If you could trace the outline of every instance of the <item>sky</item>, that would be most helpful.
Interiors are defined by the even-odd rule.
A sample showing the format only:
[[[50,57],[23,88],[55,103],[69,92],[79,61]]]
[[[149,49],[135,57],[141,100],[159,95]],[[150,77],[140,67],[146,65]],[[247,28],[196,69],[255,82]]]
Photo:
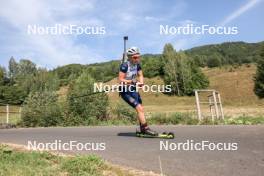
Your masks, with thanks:
[[[138,46],[142,54],[151,53],[153,54],[162,53],[163,48],[166,43],[171,43],[177,51],[208,44],[213,44],[231,41],[259,42],[264,40],[264,25],[263,21],[264,13],[264,0],[236,0],[232,1],[228,0],[165,0],[110,0],[112,1],[104,0],[28,0],[0,0],[0,65],[7,66],[11,55],[17,60],[22,59],[30,59],[39,66],[51,69],[64,65],[74,63],[88,64],[98,62],[121,59],[123,50],[123,36],[129,36],[127,46]],[[238,32],[232,35],[208,34],[176,34],[170,33],[166,35],[160,33],[160,26],[176,27],[185,26],[188,24],[192,24],[196,26],[207,25],[213,26],[236,27]],[[28,26],[54,27],[57,23],[64,26],[74,25],[83,27],[100,28],[104,29],[104,34],[59,34],[55,35],[49,34],[28,34]]]

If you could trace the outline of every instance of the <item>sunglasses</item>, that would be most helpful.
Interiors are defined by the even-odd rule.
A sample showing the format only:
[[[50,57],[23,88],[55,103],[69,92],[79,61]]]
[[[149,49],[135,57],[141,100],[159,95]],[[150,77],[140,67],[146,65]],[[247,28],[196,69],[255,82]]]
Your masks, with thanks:
[[[133,55],[132,58],[135,59],[139,59],[140,57],[140,55]]]

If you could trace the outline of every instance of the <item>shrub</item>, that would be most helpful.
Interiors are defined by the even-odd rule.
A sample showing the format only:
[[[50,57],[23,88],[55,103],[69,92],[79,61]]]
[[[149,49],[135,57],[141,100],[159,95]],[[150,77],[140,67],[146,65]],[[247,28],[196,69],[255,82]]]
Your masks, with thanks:
[[[255,81],[254,90],[255,94],[260,98],[264,98],[264,43],[262,47],[261,58],[258,60],[257,65],[257,69],[255,77]]]
[[[211,68],[213,67],[217,67],[221,66],[221,59],[217,57],[212,57],[208,59],[207,62],[207,66]]]
[[[82,73],[80,77],[70,85],[70,88],[68,94],[66,111],[68,112],[64,118],[65,118],[65,125],[93,125],[97,124],[96,120],[103,120],[107,118],[108,116],[108,96],[104,93],[93,94],[93,89],[95,81],[89,74],[86,70],[84,73]]]
[[[28,97],[24,103],[24,106],[22,112],[22,120],[21,124],[28,127],[43,126],[47,127],[48,126],[55,126],[61,124],[62,120],[62,115],[61,110],[57,102],[57,97],[55,93],[53,92],[49,92],[45,91],[43,92],[38,92],[30,93]]]

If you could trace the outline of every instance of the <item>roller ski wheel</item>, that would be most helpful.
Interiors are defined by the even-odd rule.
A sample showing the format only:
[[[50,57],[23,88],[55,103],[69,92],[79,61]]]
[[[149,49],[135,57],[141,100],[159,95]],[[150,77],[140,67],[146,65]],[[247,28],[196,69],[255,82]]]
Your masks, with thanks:
[[[146,138],[154,138],[169,139],[174,139],[174,133],[171,132],[167,133],[169,132],[158,133],[154,135],[147,134],[139,131],[136,131],[136,135],[137,137]]]

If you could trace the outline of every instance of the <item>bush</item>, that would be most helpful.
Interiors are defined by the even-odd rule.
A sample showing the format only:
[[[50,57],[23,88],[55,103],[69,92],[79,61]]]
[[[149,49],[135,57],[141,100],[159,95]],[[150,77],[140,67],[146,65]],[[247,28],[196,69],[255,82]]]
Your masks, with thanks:
[[[257,65],[257,69],[255,77],[255,81],[254,90],[255,94],[260,98],[264,98],[264,44],[262,47],[261,58],[258,60]]]
[[[108,116],[108,96],[104,93],[93,94],[93,89],[95,81],[89,74],[86,70],[76,81],[71,84],[69,89],[67,101],[67,108],[66,106],[67,113],[66,113],[64,125],[93,125],[97,124],[97,121],[106,119]],[[83,95],[87,95],[88,96],[83,96]]]
[[[22,112],[22,120],[21,124],[24,126],[30,127],[43,126],[45,127],[50,126],[55,126],[61,124],[62,120],[62,115],[61,110],[57,102],[57,97],[55,93],[51,92],[43,91],[45,92],[38,92],[30,93],[28,97],[24,103],[24,106]]]
[[[209,58],[207,61],[207,66],[211,68],[213,67],[217,67],[221,66],[221,59],[217,57],[211,57],[213,58]]]

